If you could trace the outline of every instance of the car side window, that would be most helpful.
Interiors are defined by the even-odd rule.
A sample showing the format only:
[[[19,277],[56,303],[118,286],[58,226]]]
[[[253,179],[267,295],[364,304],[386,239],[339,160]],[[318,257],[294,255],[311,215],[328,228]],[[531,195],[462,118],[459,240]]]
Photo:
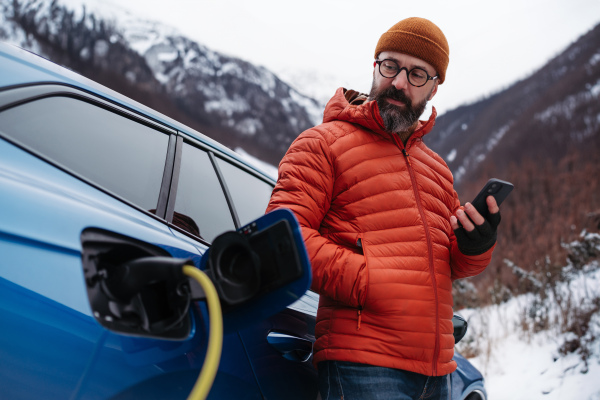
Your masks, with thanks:
[[[273,189],[272,185],[228,162],[217,158],[217,163],[224,177],[229,192],[232,198],[239,221],[242,226],[264,215],[267,206]]]
[[[233,219],[224,193],[208,153],[187,143],[183,143],[179,179],[173,219],[173,223],[185,230],[210,242],[217,236],[226,231],[235,229]]]
[[[0,131],[4,134],[51,161],[77,174],[146,210],[155,209],[157,205],[166,158],[168,143],[168,135],[159,131],[98,106],[74,98],[55,96],[32,101],[6,110],[0,113]]]

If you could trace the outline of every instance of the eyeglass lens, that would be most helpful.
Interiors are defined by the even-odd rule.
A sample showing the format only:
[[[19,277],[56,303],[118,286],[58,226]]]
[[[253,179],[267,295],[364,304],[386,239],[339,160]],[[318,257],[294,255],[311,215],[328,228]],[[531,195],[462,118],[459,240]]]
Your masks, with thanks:
[[[429,80],[429,75],[424,69],[417,67],[414,68],[409,71],[407,68],[400,68],[396,62],[392,60],[384,60],[379,63],[379,70],[382,76],[388,78],[392,78],[396,76],[404,69],[407,71],[407,76],[408,80],[412,85],[417,87],[422,86]]]

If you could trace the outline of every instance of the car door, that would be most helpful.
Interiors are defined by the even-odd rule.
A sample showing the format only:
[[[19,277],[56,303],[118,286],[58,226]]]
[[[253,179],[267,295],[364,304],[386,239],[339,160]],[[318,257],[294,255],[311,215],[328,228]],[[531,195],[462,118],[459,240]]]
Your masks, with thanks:
[[[82,233],[89,229],[97,229],[154,246],[176,257],[188,257],[197,261],[210,242],[190,237],[171,227],[179,224],[174,212],[168,215],[168,204],[176,163],[178,137],[176,131],[146,116],[134,113],[121,105],[73,88],[59,85],[34,85],[0,91],[0,274],[0,318],[3,322],[0,334],[0,386],[4,395],[11,399],[28,398],[186,398],[202,365],[206,344],[206,331],[201,303],[194,313],[194,335],[183,341],[145,339],[112,333],[97,323],[88,302],[82,265]],[[239,336],[235,334],[224,337],[223,359],[210,398],[234,395],[245,398],[262,398]],[[235,226],[230,212],[224,213],[209,204],[220,225],[217,230]]]
[[[256,323],[240,331],[240,336],[247,351],[262,392],[265,398],[310,399],[318,398],[318,391],[316,370],[312,364],[312,346],[315,340],[314,331],[318,297],[315,293],[308,291],[304,296],[284,311],[265,320]],[[265,211],[273,188],[273,183],[253,175],[248,171],[217,157],[216,163],[224,181],[237,217],[242,225],[254,219]]]

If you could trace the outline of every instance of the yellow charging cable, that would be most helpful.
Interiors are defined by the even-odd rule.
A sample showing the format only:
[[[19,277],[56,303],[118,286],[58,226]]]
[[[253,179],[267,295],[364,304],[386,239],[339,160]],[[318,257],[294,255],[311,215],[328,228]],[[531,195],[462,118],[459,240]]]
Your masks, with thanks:
[[[183,273],[197,281],[203,289],[206,296],[207,304],[209,315],[209,333],[208,346],[204,363],[198,378],[187,400],[193,400],[206,399],[214,381],[220,361],[223,341],[223,327],[222,314],[219,297],[215,288],[209,277],[202,271],[192,266],[187,265],[183,267]]]

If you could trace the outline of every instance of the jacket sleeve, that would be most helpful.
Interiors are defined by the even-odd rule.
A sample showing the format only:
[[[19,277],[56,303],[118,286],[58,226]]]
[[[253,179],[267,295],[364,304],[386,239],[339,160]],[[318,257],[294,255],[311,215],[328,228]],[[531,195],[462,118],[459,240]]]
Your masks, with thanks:
[[[332,197],[335,170],[328,144],[323,136],[317,129],[313,128],[301,134],[292,144],[279,165],[278,180],[267,208],[267,212],[280,208],[287,208],[293,211],[300,224],[311,264],[313,275],[311,289],[320,294],[353,307],[363,304],[366,296],[367,276],[364,257],[348,248],[338,245],[325,237],[319,231],[322,221],[330,206]]]
[[[495,245],[483,254],[469,256],[460,252],[455,234],[451,230],[450,237],[450,256],[451,278],[453,280],[470,277],[477,275],[484,271],[491,261],[492,253],[495,247]],[[456,192],[454,193],[455,205],[453,212],[454,216],[460,205]]]

